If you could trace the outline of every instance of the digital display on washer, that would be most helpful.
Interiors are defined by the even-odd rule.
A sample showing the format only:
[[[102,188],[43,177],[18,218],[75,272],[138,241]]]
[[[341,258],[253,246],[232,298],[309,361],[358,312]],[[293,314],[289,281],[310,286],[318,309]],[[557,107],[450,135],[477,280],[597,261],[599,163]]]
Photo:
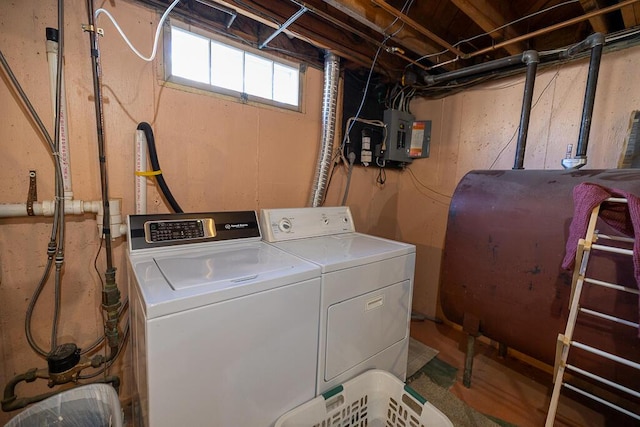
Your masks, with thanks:
[[[199,219],[162,220],[152,221],[148,221],[144,223],[145,239],[146,243],[154,243],[172,241],[194,240],[215,237],[216,235],[215,223],[212,218],[203,218]]]

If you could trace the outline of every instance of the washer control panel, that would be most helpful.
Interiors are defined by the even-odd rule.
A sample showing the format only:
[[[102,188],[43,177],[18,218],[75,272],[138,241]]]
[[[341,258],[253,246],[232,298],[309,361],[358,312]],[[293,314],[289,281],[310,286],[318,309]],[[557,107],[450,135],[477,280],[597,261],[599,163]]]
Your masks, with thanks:
[[[166,220],[148,221],[144,223],[145,239],[147,243],[152,243],[164,241],[179,240],[188,240],[201,239],[216,236],[215,224],[212,218],[201,218],[203,219],[171,220]]]
[[[256,211],[236,211],[234,212],[217,212],[166,214],[132,215],[128,216],[128,238],[130,251],[142,250],[189,244],[213,243],[241,239],[260,240],[261,236]]]
[[[355,228],[349,207],[339,207],[298,208],[288,209],[262,209],[260,217],[260,222],[264,241],[273,242],[296,239],[355,232]]]

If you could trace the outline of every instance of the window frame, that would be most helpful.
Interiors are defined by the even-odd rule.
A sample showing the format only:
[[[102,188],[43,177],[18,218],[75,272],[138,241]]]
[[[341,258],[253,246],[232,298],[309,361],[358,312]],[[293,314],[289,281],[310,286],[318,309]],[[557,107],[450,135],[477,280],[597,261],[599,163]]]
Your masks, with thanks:
[[[245,104],[266,105],[302,113],[303,89],[304,75],[306,68],[304,64],[285,59],[278,56],[268,54],[263,51],[228,39],[182,21],[174,19],[168,19],[164,27],[163,36],[164,45],[163,50],[164,75],[163,80],[178,85],[196,89],[215,94],[219,94]],[[294,105],[214,85],[209,83],[205,83],[178,76],[172,75],[171,40],[172,27],[209,39],[209,75],[211,71],[211,41],[225,45],[243,51],[243,55],[248,54],[255,55],[281,65],[298,69],[298,105]],[[274,68],[272,64],[272,80]]]

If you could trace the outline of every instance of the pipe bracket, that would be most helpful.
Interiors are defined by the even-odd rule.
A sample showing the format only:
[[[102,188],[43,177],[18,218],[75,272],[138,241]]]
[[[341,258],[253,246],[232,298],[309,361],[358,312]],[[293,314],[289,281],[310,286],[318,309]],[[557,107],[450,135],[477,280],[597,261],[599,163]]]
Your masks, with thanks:
[[[29,170],[29,187],[26,205],[27,212],[28,216],[35,216],[33,208],[33,204],[37,199],[37,175],[35,170]]]

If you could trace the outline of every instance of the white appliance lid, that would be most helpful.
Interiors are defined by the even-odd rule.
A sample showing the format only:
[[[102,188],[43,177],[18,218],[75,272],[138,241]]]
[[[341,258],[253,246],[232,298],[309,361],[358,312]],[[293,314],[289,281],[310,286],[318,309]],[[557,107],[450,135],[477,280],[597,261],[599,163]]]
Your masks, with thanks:
[[[203,247],[192,249],[171,250],[165,253],[155,253],[142,256],[131,256],[131,264],[142,295],[148,318],[156,317],[218,302],[318,277],[320,273],[319,267],[262,242],[253,242]]]
[[[321,266],[323,273],[334,271],[374,262],[415,252],[414,245],[363,234],[356,232],[325,236],[321,236],[273,243],[277,247],[315,263]]]

